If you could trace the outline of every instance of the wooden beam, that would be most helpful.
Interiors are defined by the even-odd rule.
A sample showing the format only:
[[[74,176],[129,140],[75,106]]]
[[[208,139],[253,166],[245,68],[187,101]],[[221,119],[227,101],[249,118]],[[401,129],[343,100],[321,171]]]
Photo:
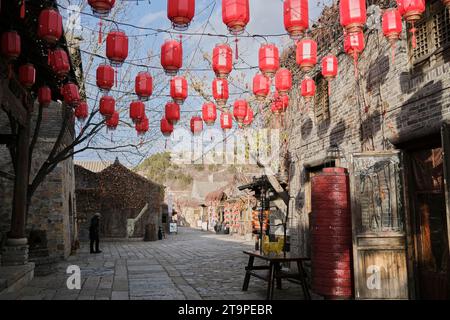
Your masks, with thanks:
[[[8,80],[0,80],[1,84],[0,89],[1,87],[0,104],[4,107],[6,111],[10,112],[14,118],[18,121],[20,125],[24,126],[28,122],[26,121],[27,113],[23,105],[17,97],[13,94],[9,88],[8,84]]]

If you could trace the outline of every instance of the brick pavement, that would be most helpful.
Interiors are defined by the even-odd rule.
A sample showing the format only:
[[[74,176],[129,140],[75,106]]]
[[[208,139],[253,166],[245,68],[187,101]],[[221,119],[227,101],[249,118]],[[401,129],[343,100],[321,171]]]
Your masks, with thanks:
[[[266,294],[266,282],[252,277],[248,292],[241,291],[244,275],[244,268],[247,263],[247,258],[241,251],[252,249],[253,243],[233,238],[228,235],[219,235],[181,227],[178,234],[168,235],[166,239],[154,242],[128,241],[105,242],[101,243],[102,254],[89,254],[88,244],[84,242],[78,254],[59,264],[56,273],[48,276],[35,277],[29,285],[16,293],[0,296],[0,299],[14,299],[93,300],[153,299],[157,300],[212,299],[224,300],[239,299],[264,299]],[[275,299],[302,299],[301,287],[283,280],[283,290],[275,290]],[[69,290],[66,285],[67,277],[66,271],[67,265],[79,265],[81,272],[81,290]]]

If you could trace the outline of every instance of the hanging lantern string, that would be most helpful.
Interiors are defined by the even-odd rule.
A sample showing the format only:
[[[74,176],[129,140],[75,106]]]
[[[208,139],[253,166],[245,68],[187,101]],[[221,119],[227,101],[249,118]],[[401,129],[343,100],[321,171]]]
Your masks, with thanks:
[[[102,42],[102,19],[100,16],[99,25],[98,40],[98,44],[101,44]]]
[[[413,49],[415,49],[417,45],[416,32],[417,30],[414,25],[414,21],[411,22],[412,28],[411,27],[410,32],[412,35],[411,42],[412,40],[412,45]]]
[[[25,15],[25,10],[26,12],[25,5],[25,0],[22,0],[21,6],[20,9],[20,18],[24,19]]]

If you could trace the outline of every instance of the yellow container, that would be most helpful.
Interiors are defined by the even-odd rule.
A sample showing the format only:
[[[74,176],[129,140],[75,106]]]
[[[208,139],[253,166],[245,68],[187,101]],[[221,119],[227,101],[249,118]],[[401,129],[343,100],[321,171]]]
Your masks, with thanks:
[[[278,237],[278,240],[275,242],[270,242],[269,240],[269,236],[265,235],[263,239],[262,249],[264,254],[269,254],[273,252],[273,253],[280,254],[283,252],[284,242],[284,241],[283,237]]]

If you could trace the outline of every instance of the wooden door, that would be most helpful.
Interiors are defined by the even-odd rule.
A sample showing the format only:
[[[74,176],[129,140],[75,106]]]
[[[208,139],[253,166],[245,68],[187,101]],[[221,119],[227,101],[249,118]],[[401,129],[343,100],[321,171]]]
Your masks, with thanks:
[[[355,292],[355,299],[408,299],[408,280],[406,248],[406,239],[403,195],[402,154],[398,151],[390,151],[386,152],[371,152],[352,154],[351,179],[352,219],[353,237],[353,257]]]

